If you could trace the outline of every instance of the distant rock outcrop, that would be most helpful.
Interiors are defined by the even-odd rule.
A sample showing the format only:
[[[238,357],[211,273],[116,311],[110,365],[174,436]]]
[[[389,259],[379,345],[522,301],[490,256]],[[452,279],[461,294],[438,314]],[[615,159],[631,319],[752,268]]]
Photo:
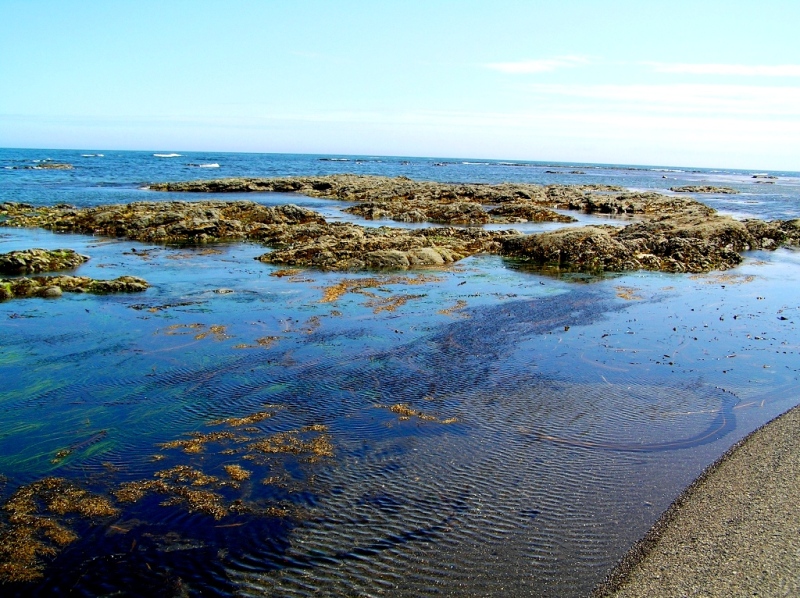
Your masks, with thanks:
[[[682,193],[693,193],[716,194],[737,194],[740,192],[734,188],[726,187],[721,187],[704,185],[702,186],[687,186],[671,187],[670,191]]]

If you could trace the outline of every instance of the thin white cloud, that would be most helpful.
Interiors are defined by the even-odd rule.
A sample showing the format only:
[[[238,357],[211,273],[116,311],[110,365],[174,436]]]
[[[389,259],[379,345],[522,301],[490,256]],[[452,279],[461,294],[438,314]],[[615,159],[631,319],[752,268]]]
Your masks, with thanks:
[[[708,75],[745,76],[770,77],[800,77],[800,65],[794,64],[772,65],[749,65],[709,63],[703,64],[646,62],[641,64],[651,67],[655,72],[679,74]]]
[[[722,114],[732,114],[766,116],[800,116],[800,87],[725,85],[699,85],[687,84],[665,85],[560,85],[537,84],[527,87],[533,94],[541,99],[552,98],[562,105],[564,97],[583,103],[588,109],[592,106],[607,108],[612,107],[640,112],[686,113],[701,113],[712,117]]]
[[[589,64],[590,60],[588,58],[580,56],[561,56],[556,58],[493,63],[483,65],[485,68],[509,74],[532,74],[550,72],[564,68],[572,68]]]

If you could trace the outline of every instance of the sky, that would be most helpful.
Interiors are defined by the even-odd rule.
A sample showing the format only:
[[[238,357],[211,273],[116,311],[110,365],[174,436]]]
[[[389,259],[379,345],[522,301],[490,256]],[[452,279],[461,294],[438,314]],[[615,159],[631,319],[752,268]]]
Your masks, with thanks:
[[[0,0],[0,147],[227,151],[422,156],[800,170],[800,1],[534,1],[296,0],[158,1]]]

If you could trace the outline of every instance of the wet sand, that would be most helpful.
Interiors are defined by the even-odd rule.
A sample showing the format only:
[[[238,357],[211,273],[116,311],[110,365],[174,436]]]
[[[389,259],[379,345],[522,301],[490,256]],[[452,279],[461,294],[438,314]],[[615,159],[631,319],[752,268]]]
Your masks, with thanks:
[[[640,597],[725,596],[800,596],[800,436],[800,407],[796,407],[760,428],[733,447],[703,473],[666,511],[644,539],[633,548],[604,583],[595,590],[594,596]]]

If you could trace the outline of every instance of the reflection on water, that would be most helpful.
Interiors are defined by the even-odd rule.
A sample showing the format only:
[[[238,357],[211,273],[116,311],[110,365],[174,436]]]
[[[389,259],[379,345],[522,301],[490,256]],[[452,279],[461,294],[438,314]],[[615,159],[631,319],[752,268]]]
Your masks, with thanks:
[[[12,230],[0,237],[0,251],[32,246],[72,248],[93,258],[78,271],[93,278],[139,275],[154,285],[144,295],[20,300],[0,303],[0,409],[0,467],[7,479],[2,496],[52,475],[109,499],[118,513],[88,518],[57,514],[78,538],[41,557],[44,576],[37,581],[5,586],[10,594],[50,593],[165,595],[459,594],[527,593],[546,596],[583,596],[643,533],[680,490],[736,440],[797,401],[797,323],[800,313],[792,288],[798,273],[796,253],[756,254],[733,273],[691,277],[650,273],[587,279],[588,284],[546,276],[493,256],[476,256],[449,268],[414,275],[331,273],[280,270],[253,260],[264,249],[247,244],[178,249],[84,236]]]

